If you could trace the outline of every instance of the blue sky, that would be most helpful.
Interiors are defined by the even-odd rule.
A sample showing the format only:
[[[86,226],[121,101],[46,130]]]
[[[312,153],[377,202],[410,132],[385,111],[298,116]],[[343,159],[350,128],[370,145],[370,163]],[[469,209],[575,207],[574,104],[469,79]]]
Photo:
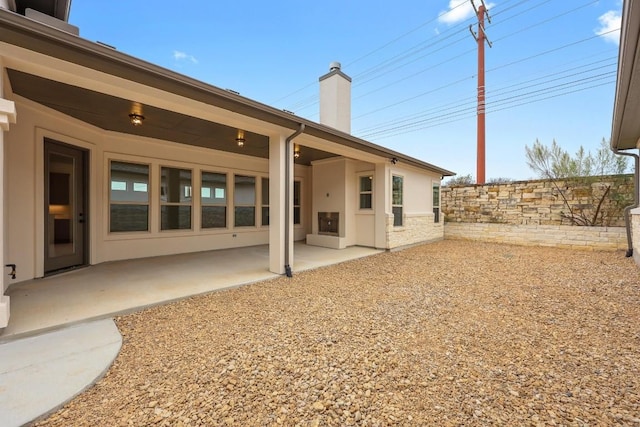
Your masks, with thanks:
[[[476,173],[476,110],[477,47],[468,27],[476,22],[470,0],[367,0],[325,0],[319,3],[282,0],[271,2],[246,1],[222,2],[195,0],[176,7],[176,1],[154,0],[97,2],[73,0],[69,22],[80,27],[80,37],[113,45],[120,51],[264,103],[318,122],[318,77],[326,73],[331,62],[341,61],[342,71],[352,77],[352,134],[464,175]],[[603,138],[610,138],[618,47],[621,0],[495,0],[487,3],[492,22],[484,24],[493,48],[485,48],[487,98],[486,135],[486,178],[524,179],[535,176],[525,164],[525,147],[537,140],[549,145],[554,138],[564,148],[574,153],[580,145],[595,152]]]

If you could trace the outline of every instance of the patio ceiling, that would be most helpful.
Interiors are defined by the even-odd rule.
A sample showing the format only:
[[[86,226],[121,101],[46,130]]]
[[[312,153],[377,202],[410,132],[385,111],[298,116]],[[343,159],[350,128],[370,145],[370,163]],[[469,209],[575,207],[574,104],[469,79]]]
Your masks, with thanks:
[[[228,126],[156,107],[144,105],[141,109],[145,119],[141,126],[131,126],[128,116],[132,111],[135,100],[125,99],[55,81],[12,69],[7,69],[9,80],[14,93],[67,115],[105,130],[141,136],[262,158],[269,158],[269,137],[245,131],[245,146],[239,147],[235,141],[237,129]],[[313,161],[333,157],[334,154],[304,146],[299,158],[295,159],[295,163],[309,165]]]

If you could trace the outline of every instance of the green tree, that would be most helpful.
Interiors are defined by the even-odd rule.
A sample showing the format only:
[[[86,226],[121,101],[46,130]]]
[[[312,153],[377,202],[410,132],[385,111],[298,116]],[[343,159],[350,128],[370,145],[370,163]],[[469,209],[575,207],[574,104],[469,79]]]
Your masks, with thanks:
[[[551,179],[559,179],[623,174],[628,170],[627,157],[615,155],[604,138],[595,154],[588,152],[581,146],[573,157],[553,140],[551,147],[547,147],[537,140],[531,147],[525,145],[527,165],[542,178]]]
[[[581,146],[573,156],[553,141],[550,147],[543,144],[538,140],[530,147],[525,145],[527,166],[541,178],[550,180],[558,192],[568,212],[562,212],[563,217],[569,220],[572,224],[590,226],[601,225],[606,226],[614,215],[620,213],[627,196],[618,192],[617,187],[614,183],[616,175],[624,174],[628,169],[626,157],[616,155],[609,147],[607,141],[603,138],[597,151],[593,154],[587,151]],[[584,197],[588,198],[587,203],[569,203],[569,192],[579,193],[585,193]]]

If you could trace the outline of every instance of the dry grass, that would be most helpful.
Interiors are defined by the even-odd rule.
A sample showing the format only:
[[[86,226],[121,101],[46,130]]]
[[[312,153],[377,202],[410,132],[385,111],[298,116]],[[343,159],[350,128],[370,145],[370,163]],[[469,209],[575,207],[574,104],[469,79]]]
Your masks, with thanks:
[[[105,378],[38,426],[192,425],[284,426],[567,425],[640,425],[640,274],[633,261],[619,253],[585,252],[452,241],[445,241],[393,253],[388,253],[249,286],[189,299],[116,319],[124,340],[123,349]]]

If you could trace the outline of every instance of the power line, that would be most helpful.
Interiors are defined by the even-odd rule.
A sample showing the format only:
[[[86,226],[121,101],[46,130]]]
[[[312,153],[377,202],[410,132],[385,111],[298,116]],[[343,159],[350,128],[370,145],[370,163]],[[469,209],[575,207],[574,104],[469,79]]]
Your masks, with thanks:
[[[353,76],[354,79],[365,77],[372,74],[378,73],[386,68],[396,63],[396,61],[408,58],[430,47],[440,43],[455,35],[455,33],[443,38],[441,38],[425,46],[424,45],[430,42],[433,38],[418,44],[360,73]],[[399,40],[448,14],[466,3],[462,2],[461,3],[435,18],[428,21],[396,38],[382,46],[347,64],[349,66],[385,48]],[[416,59],[402,65],[397,66],[390,70],[376,77],[363,81],[359,81],[356,86],[366,83],[390,72],[396,70],[425,57],[428,55],[424,55]],[[315,101],[307,101],[297,101],[294,105],[302,105],[302,107],[294,108],[292,104],[288,109],[299,111],[318,103]],[[452,31],[459,27],[466,29],[466,23],[470,18],[461,22],[439,34],[438,37]],[[317,84],[313,82],[275,101],[278,102]],[[516,4],[504,10],[509,10],[531,0],[522,0]],[[514,0],[504,1],[503,5],[510,3]],[[406,78],[402,80],[405,80],[416,75],[415,74]],[[462,37],[458,42],[464,40]],[[550,1],[551,0],[547,0],[542,3]],[[451,46],[452,44],[447,45],[447,47]]]
[[[604,59],[554,72],[538,77],[499,87],[487,92],[487,95],[495,96],[514,92],[560,80],[569,78],[610,67],[615,67],[618,63],[614,60],[618,56],[613,56]],[[360,132],[365,133],[384,128],[392,124],[406,123],[422,117],[429,116],[433,111],[437,110],[438,112],[447,111],[461,107],[474,100],[476,96],[469,96],[460,99],[428,108],[419,113],[392,119],[367,128],[361,129]],[[604,65],[594,66],[609,60],[611,62]],[[458,81],[448,84],[451,86],[458,83]],[[541,82],[536,84],[529,84],[535,82]],[[587,69],[584,68],[591,67]]]
[[[475,117],[475,112],[465,114],[451,115],[447,116],[449,120],[444,120],[439,122],[408,130],[395,132],[387,135],[377,137],[376,140],[380,140],[398,136],[444,125],[457,122]],[[529,105],[533,103],[539,102],[567,95],[592,89],[599,87],[613,84],[616,81],[611,81],[588,87],[578,89],[561,94],[557,94],[535,100],[498,109],[493,110],[489,109],[487,110],[487,114],[492,114],[501,111],[516,108],[523,105]],[[359,136],[362,138],[371,138],[369,137]]]
[[[449,59],[436,64],[405,77],[394,81],[381,87],[368,92],[353,99],[357,99],[369,95],[416,76],[424,72],[437,67],[467,54],[475,50],[476,49],[471,49],[460,54]],[[432,90],[421,94],[404,99],[398,102],[366,113],[354,118],[355,119],[371,114],[412,100],[432,92]],[[574,12],[580,8],[575,8],[568,12],[562,13],[544,21],[545,23],[558,17],[566,15],[568,13]],[[490,72],[501,67],[487,70],[487,72]],[[465,81],[467,79],[461,79],[457,82]],[[508,35],[501,38],[500,40],[508,37]],[[523,31],[521,30],[514,33],[515,34]],[[594,2],[592,1],[586,4],[591,4]],[[548,0],[540,4],[548,2]],[[531,26],[528,29],[535,27]],[[507,20],[512,18],[510,16]],[[584,40],[590,40],[592,38]],[[557,48],[562,49],[563,47]],[[522,4],[523,2],[518,3]]]
[[[463,6],[465,2],[461,2],[461,3],[445,12],[445,13],[423,23],[409,31],[404,33],[381,46],[354,60],[346,64],[346,66],[350,66],[382,50],[398,41],[407,36],[415,32],[429,24],[437,20],[442,16],[446,15],[452,12],[458,8]],[[272,104],[277,103],[294,95],[306,89],[311,86],[315,86],[316,82],[315,81],[308,84],[303,87],[288,94],[272,102]]]
[[[548,50],[531,55],[530,56],[506,63],[487,70],[485,71],[488,73],[504,68],[506,68],[520,63],[565,49],[592,40],[601,36],[601,35],[617,31],[620,29],[615,29],[602,34],[593,36],[592,36],[576,41]],[[404,99],[392,104],[384,106],[360,115],[354,118],[354,120],[392,107],[405,103],[440,89],[439,87]],[[456,83],[459,83],[468,79],[468,78],[456,80]],[[440,88],[452,86],[449,84]],[[473,50],[473,49],[464,53],[465,54]]]
[[[492,101],[487,103],[487,111],[499,111],[506,108],[510,104],[524,105],[523,100],[533,100],[530,102],[536,102],[536,98],[542,95],[562,91],[579,86],[581,86],[611,77],[615,72],[604,75],[586,79],[582,79],[530,92],[517,96],[508,97]],[[404,125],[396,126],[365,134],[366,138],[377,135],[383,135],[389,133],[395,133],[400,130],[411,129],[418,127],[422,129],[421,125],[447,118],[456,117],[461,115],[470,117],[474,115],[476,105],[472,104],[466,107],[462,106],[458,109],[450,112],[437,114],[427,118]],[[565,92],[572,93],[575,91]],[[503,107],[498,109],[495,107]],[[547,97],[541,99],[547,99]]]

